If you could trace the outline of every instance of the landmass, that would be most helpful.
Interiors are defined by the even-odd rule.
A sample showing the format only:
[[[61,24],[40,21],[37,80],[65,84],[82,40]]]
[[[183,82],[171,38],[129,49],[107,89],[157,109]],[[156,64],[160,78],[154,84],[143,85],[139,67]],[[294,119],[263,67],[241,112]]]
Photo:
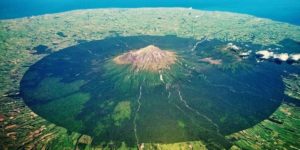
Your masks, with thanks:
[[[0,20],[0,48],[1,52],[0,59],[0,124],[2,132],[0,132],[0,143],[1,149],[18,149],[20,148],[29,149],[99,149],[115,148],[111,145],[92,145],[93,138],[87,135],[75,132],[71,132],[44,119],[36,114],[25,104],[20,96],[19,89],[19,83],[24,74],[31,65],[51,53],[82,42],[102,39],[115,36],[144,35],[175,35],[179,37],[192,37],[199,40],[204,39],[212,39],[214,38],[226,41],[252,42],[257,44],[268,45],[276,44],[285,39],[292,39],[296,41],[300,41],[300,27],[298,26],[277,22],[271,20],[258,18],[252,16],[221,12],[211,12],[177,8],[168,9],[164,8],[159,8],[155,9],[103,9],[71,11],[62,13],[5,20]],[[274,149],[274,147],[281,149],[299,149],[300,147],[295,139],[299,139],[299,118],[300,114],[299,107],[291,104],[283,103],[273,114],[270,118],[265,120],[253,127],[227,136],[233,143],[232,149]],[[145,143],[144,148],[149,147],[155,149],[169,149],[173,146],[193,149],[207,149],[202,141],[192,142],[176,143],[167,145],[156,143],[149,144]],[[288,81],[286,94],[298,98],[299,87],[294,86]],[[39,53],[36,47],[45,47]],[[298,54],[292,59],[299,60]],[[123,144],[121,148],[127,149],[126,145]]]

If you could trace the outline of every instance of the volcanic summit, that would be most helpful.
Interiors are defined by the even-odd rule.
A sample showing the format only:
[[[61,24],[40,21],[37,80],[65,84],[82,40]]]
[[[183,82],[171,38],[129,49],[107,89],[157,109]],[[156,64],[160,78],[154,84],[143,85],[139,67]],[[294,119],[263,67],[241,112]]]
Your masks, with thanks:
[[[113,59],[113,61],[117,64],[130,64],[135,71],[144,70],[155,72],[157,72],[164,69],[169,69],[171,65],[175,63],[177,58],[175,52],[165,50],[161,50],[161,49],[153,45],[150,45],[143,48],[136,50],[132,50],[128,52],[118,56]]]

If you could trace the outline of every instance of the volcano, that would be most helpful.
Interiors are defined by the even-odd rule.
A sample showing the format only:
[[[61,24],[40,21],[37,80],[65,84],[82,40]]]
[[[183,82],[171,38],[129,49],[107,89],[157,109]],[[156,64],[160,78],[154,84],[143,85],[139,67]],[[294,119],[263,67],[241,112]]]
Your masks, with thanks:
[[[166,69],[170,69],[170,65],[174,64],[176,61],[177,57],[176,53],[171,51],[161,50],[160,48],[153,45],[148,46],[137,50],[133,50],[116,57],[113,59],[116,64],[130,64],[134,70],[138,71],[141,70],[146,70],[155,72]]]
[[[226,135],[248,128],[269,117],[278,107],[283,99],[288,99],[284,96],[281,76],[285,73],[283,69],[279,68],[277,64],[271,63],[256,64],[256,60],[250,59],[240,60],[236,53],[222,50],[228,45],[226,41],[210,40],[197,44],[197,40],[189,38],[181,38],[174,36],[135,36],[131,37],[117,37],[88,42],[66,48],[45,57],[29,68],[21,82],[21,94],[26,104],[36,113],[49,121],[67,129],[91,136],[94,144],[113,143],[118,147],[124,143],[131,148],[143,143],[171,143],[193,141],[201,141],[210,146],[209,149],[228,149],[230,143],[225,139]],[[190,50],[194,47],[194,51]]]

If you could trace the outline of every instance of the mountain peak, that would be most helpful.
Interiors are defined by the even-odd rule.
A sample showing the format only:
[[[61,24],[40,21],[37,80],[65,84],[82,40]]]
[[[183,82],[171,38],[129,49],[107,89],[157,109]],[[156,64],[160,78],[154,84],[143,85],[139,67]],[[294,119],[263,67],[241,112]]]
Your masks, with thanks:
[[[162,50],[160,48],[153,45],[149,45],[145,47],[137,50],[132,50],[118,56],[113,59],[116,64],[128,64],[132,65],[133,69],[137,71],[141,70],[145,70],[154,72],[158,72],[159,70],[168,69],[170,68],[170,65],[174,64],[176,61],[177,57],[175,53],[175,52],[170,51]]]

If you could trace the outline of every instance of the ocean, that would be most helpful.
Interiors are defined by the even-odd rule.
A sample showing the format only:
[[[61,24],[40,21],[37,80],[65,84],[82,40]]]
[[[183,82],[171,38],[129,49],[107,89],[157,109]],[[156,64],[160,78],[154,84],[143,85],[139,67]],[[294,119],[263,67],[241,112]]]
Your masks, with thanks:
[[[203,10],[214,11],[223,11],[247,14],[253,15],[258,17],[267,18],[278,21],[290,23],[291,24],[300,25],[300,0],[219,0],[215,1],[211,0],[125,0],[127,1],[121,0],[0,0],[0,19],[8,19],[15,18],[26,17],[51,13],[55,13],[73,10],[81,9],[104,8],[126,8],[149,7],[183,7]]]

